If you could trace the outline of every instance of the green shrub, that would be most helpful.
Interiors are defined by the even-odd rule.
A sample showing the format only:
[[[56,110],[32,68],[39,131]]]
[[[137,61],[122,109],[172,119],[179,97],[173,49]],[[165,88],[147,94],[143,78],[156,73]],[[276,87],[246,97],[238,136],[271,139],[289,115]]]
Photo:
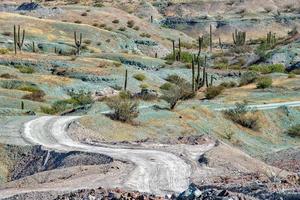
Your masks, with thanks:
[[[170,90],[172,86],[172,83],[167,82],[162,85],[160,87],[161,90]]]
[[[73,103],[68,100],[60,100],[55,102],[50,106],[52,107],[42,106],[40,108],[43,113],[44,113],[52,115],[61,113],[69,109],[72,109],[73,107]]]
[[[133,75],[134,78],[139,81],[144,81],[146,78],[147,77],[143,74],[140,73],[138,74]]]
[[[193,58],[193,54],[189,52],[182,51],[181,54],[181,62],[187,63],[191,63]],[[175,59],[173,57],[173,53],[168,54],[165,58],[166,61]],[[178,51],[176,51],[176,56],[178,53]]]
[[[270,65],[253,65],[250,67],[250,71],[251,70],[265,74],[278,72],[279,73],[284,73],[285,71],[285,66],[281,64],[274,64]]]
[[[134,28],[133,29],[137,31],[141,28],[138,26],[134,26]]]
[[[92,100],[91,94],[90,92],[86,92],[82,90],[81,90],[77,92],[69,92],[69,94],[71,97],[71,102],[73,102],[73,105],[76,106],[82,106],[90,104],[94,103],[93,102],[93,98]]]
[[[293,73],[289,73],[288,76],[288,78],[295,78],[296,76],[297,75]]]
[[[272,86],[272,78],[270,77],[260,77],[257,81],[256,87],[259,89],[263,89],[268,88]]]
[[[138,105],[139,105],[138,101],[134,100],[131,99],[129,94],[128,94],[124,92],[120,92],[119,96],[117,97],[110,98],[106,103],[109,108],[112,109],[113,113],[112,112],[111,118],[117,120],[124,122],[129,122],[138,117],[139,112],[138,109]]]
[[[9,49],[5,48],[0,48],[0,54],[4,55],[2,54],[8,54],[9,53]]]
[[[257,113],[257,111],[249,109],[248,106],[249,105],[245,102],[241,103],[236,103],[235,108],[234,108],[224,111],[224,115],[229,119],[236,123],[237,123],[243,126],[244,127],[255,130],[258,130],[259,128],[259,119]]]
[[[39,87],[32,83],[23,81],[15,80],[4,80],[6,81],[2,81],[1,86],[3,88],[10,89],[23,90],[21,91],[35,92],[40,91]]]
[[[16,68],[22,73],[24,73],[31,74],[35,72],[35,69],[33,67],[20,65],[16,65],[15,68]]]
[[[212,99],[216,97],[222,93],[224,89],[224,87],[222,86],[211,86],[207,88],[205,94],[206,98],[208,99]]]
[[[170,108],[171,110],[175,108],[176,105],[179,100],[185,100],[191,98],[195,96],[195,92],[192,89],[192,85],[184,79],[180,77],[177,75],[170,75],[165,79],[170,82],[168,83],[171,85],[165,85],[164,87],[168,88],[167,90],[165,89],[161,89],[162,94],[163,94],[161,98],[170,104]]]
[[[240,81],[240,86],[246,85],[251,83],[255,82],[258,77],[258,74],[256,72],[250,71],[248,72],[246,72],[242,74]]]
[[[69,94],[71,97],[71,98],[54,102],[51,106],[52,107],[47,107],[43,106],[41,107],[41,111],[47,114],[58,114],[70,109],[73,109],[79,106],[83,106],[85,105],[92,104],[93,102],[90,92],[85,92],[81,90],[82,91],[77,92],[71,91],[73,92],[69,92]]]
[[[291,127],[287,130],[287,134],[291,136],[292,137],[300,137],[300,124],[296,124],[298,125],[295,125]]]
[[[237,83],[233,81],[229,81],[231,82],[221,82],[223,83],[219,84],[225,88],[232,88],[237,86]]]

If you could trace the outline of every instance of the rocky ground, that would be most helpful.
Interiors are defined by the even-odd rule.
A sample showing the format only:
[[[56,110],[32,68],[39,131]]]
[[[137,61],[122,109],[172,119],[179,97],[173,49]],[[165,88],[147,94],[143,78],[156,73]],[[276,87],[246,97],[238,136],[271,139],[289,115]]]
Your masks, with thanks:
[[[116,1],[105,0],[99,1],[90,0],[64,1],[57,0],[34,3],[23,0],[10,1],[0,0],[0,193],[7,199],[216,199],[259,199],[278,200],[300,199],[299,182],[300,162],[299,137],[289,136],[286,130],[300,122],[300,108],[284,106],[274,109],[260,110],[256,112],[259,122],[259,130],[254,130],[240,125],[227,118],[221,110],[245,100],[252,105],[265,105],[275,103],[296,102],[300,100],[299,78],[300,60],[300,35],[299,31],[300,3],[295,0],[258,0],[236,1],[229,0],[211,1],[202,0],[196,1],[159,0],[153,1],[124,0]],[[214,77],[213,85],[229,83],[235,86],[226,88],[222,94],[211,100],[205,97],[206,87],[199,89],[193,98],[179,102],[175,109],[169,110],[167,104],[159,98],[162,92],[161,87],[169,75],[176,74],[188,81],[192,80],[191,56],[198,53],[198,36],[203,36],[205,40],[200,56],[207,58],[208,77]],[[139,115],[132,123],[117,122],[108,117],[107,97],[117,95],[124,86],[125,70],[128,75],[127,88],[140,102]],[[190,187],[185,191],[170,190],[163,195],[131,190],[140,177],[151,174],[152,179],[165,176],[154,186],[146,183],[135,188],[169,189],[180,182],[168,181],[169,169],[165,169],[168,162],[161,155],[182,163],[180,174],[190,167],[192,172],[189,178]],[[44,110],[59,101],[68,102],[66,108],[54,114],[68,117],[76,114],[79,118],[69,124],[61,124],[60,129],[53,125],[64,122],[60,120],[46,122],[39,118],[46,114]],[[272,88],[258,89],[255,82],[239,87],[241,76],[253,68],[263,66],[258,75],[272,77]],[[95,103],[74,107],[70,98],[72,92],[82,91],[91,93]],[[22,50],[14,54],[13,25],[20,25],[26,32]],[[177,47],[180,38],[184,61],[175,61],[165,57],[172,54],[172,40]],[[233,44],[232,34],[236,30],[247,32],[246,43],[240,47]],[[79,56],[75,56],[74,32],[83,35],[82,48]],[[276,34],[276,42],[267,48],[263,46],[269,31]],[[32,132],[26,133],[24,125],[34,119],[40,119],[41,123],[32,127]],[[283,66],[282,70],[266,73],[265,68],[278,65]],[[132,181],[136,169],[140,172],[146,171]],[[210,24],[212,29],[211,52],[209,46]],[[146,90],[147,95],[151,94],[154,99],[143,99]],[[173,184],[161,187],[164,182]],[[181,166],[169,167],[175,170]],[[32,96],[38,92],[42,96]],[[157,156],[152,152],[160,152]],[[129,179],[132,184],[126,184]]]

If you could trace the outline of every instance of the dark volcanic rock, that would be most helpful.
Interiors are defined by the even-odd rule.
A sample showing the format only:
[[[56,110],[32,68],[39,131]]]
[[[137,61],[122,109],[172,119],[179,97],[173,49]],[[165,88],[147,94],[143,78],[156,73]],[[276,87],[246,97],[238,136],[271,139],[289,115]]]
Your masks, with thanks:
[[[97,165],[106,164],[112,162],[113,160],[112,158],[105,155],[93,153],[88,153],[75,151],[67,152],[57,152],[44,150],[39,146],[35,146],[30,153],[24,155],[16,165],[12,173],[11,178],[13,180],[19,179],[28,176],[32,175],[36,173],[55,169],[59,168],[63,168],[76,166],[81,165]]]
[[[35,10],[39,8],[43,8],[38,4],[33,2],[29,3],[24,3],[20,5],[17,9],[19,11],[28,11]]]

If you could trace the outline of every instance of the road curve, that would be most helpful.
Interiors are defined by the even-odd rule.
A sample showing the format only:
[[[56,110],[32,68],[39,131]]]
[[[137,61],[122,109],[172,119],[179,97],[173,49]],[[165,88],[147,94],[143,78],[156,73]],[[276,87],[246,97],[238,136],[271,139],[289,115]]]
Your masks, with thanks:
[[[175,192],[177,193],[185,190],[189,184],[189,178],[191,174],[191,166],[187,164],[184,160],[174,154],[159,150],[145,149],[141,149],[119,148],[115,146],[111,146],[107,145],[103,146],[96,146],[85,144],[72,140],[68,135],[66,130],[71,122],[79,118],[78,116],[65,116],[61,117],[57,116],[43,116],[25,123],[23,134],[24,139],[29,142],[36,145],[41,145],[50,150],[63,151],[74,151],[72,150],[105,154],[114,158],[117,159],[130,161],[136,165],[135,169],[131,172],[128,175],[122,186],[126,189],[135,190],[142,192],[146,192],[163,195]],[[20,190],[20,193],[29,192]],[[19,192],[15,191],[15,195]]]

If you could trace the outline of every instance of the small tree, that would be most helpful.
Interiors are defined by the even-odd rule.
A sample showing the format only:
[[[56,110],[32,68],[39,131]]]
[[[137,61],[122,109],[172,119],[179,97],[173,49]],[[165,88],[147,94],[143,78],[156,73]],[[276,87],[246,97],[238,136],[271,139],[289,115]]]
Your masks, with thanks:
[[[171,75],[166,78],[166,79],[170,84],[167,88],[163,89],[162,90],[162,94],[161,98],[170,104],[170,108],[171,110],[175,108],[176,105],[179,100],[185,100],[194,97],[195,93],[192,88],[192,86],[189,82],[182,78],[177,75]]]
[[[131,99],[131,95],[127,92],[120,92],[119,96],[111,98],[106,102],[107,106],[111,109],[112,109],[113,113],[112,112],[111,118],[117,120],[124,122],[129,122],[138,117],[139,112],[138,109],[138,105],[139,105],[138,101]]]
[[[181,89],[177,86],[173,84],[172,84],[171,88],[167,90],[162,90],[162,94],[161,99],[162,99],[169,103],[170,105],[170,110],[173,110],[178,102],[182,97]]]
[[[273,82],[271,77],[262,77],[258,79],[256,87],[259,89],[263,89],[268,88],[272,86],[272,82]]]

